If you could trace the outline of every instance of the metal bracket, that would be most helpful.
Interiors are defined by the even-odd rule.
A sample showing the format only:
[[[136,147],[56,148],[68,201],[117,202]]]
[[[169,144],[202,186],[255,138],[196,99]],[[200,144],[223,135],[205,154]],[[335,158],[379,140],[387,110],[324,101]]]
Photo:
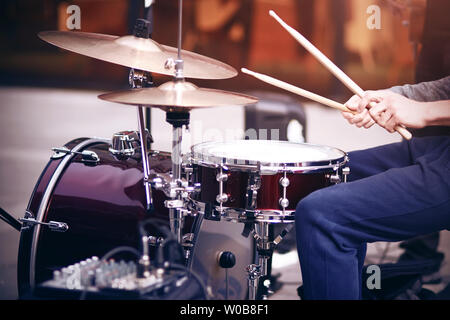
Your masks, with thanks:
[[[82,157],[82,162],[86,163],[87,164],[92,164],[96,165],[100,162],[100,158],[99,157],[95,152],[87,150],[85,150],[81,152],[77,152],[67,149],[69,148],[63,147],[55,147],[51,149],[54,153],[51,157],[51,159],[59,159],[69,154],[81,155]]]
[[[39,225],[46,226],[52,231],[59,232],[66,232],[69,228],[69,227],[66,223],[62,222],[55,221],[51,221],[47,223],[37,221],[34,217],[32,213],[26,210],[24,218],[22,218],[18,220],[22,222],[22,228],[26,229],[34,227],[35,225]]]
[[[183,208],[184,206],[184,201],[180,199],[175,199],[173,200],[166,200],[164,203],[167,208],[172,209]]]
[[[261,178],[258,174],[254,173],[250,173],[249,175],[247,188],[246,201],[246,211],[252,211],[256,210],[257,204],[257,198],[258,190],[260,189],[261,185]]]

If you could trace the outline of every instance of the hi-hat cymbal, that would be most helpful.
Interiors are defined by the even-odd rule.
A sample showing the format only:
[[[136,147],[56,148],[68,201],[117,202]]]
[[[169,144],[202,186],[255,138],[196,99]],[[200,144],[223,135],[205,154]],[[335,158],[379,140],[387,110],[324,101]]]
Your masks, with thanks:
[[[257,103],[258,99],[251,96],[238,93],[230,92],[214,89],[200,88],[191,83],[183,81],[172,81],[163,84],[158,87],[136,89],[132,89],[114,92],[99,95],[99,98],[107,101],[131,105],[155,107],[172,112],[185,112],[192,109],[212,107],[246,105]]]
[[[43,40],[58,47],[77,53],[94,58],[128,67],[167,75],[175,75],[175,67],[173,62],[177,59],[177,49],[172,47],[161,45],[151,39],[139,38],[131,35],[120,37],[116,36],[92,33],[65,31],[44,31],[37,35]],[[194,53],[182,49],[181,56],[184,62],[183,74],[186,78],[209,79],[224,79],[233,77],[238,74],[234,68],[217,60],[213,59]]]

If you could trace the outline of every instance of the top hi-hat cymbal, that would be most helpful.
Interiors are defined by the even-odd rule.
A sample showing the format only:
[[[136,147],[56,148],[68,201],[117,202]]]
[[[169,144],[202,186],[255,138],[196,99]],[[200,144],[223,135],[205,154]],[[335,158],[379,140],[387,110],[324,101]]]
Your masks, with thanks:
[[[132,89],[108,93],[99,95],[100,99],[112,102],[138,106],[143,106],[156,107],[168,112],[187,112],[192,109],[212,107],[255,104],[259,100],[250,96],[238,93],[230,92],[214,89],[200,88],[191,83],[183,81],[172,81],[163,84],[158,87],[148,88]]]
[[[130,35],[121,37],[101,34],[69,31],[44,31],[37,35],[43,40],[58,47],[77,53],[94,58],[128,67],[167,75],[175,75],[175,66],[174,62],[177,58],[177,49],[172,47],[161,45],[151,39],[140,38]],[[238,74],[234,68],[217,60],[213,59],[194,53],[182,49],[181,56],[184,62],[183,74],[186,78],[209,79],[224,79],[233,77]]]

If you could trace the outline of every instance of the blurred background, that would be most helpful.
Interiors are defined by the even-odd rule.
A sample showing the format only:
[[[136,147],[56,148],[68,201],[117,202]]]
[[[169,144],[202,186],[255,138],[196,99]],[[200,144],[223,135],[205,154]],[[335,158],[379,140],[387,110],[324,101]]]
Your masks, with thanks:
[[[272,9],[291,26],[298,30],[364,89],[380,89],[402,84],[436,79],[448,74],[449,60],[441,55],[448,50],[448,19],[440,17],[449,12],[449,2],[445,0],[430,0],[436,5],[430,7],[426,0],[239,0],[185,0],[183,10],[183,48],[224,62],[239,70],[243,66],[344,103],[352,94],[292,38],[267,12]],[[82,136],[111,137],[114,132],[137,128],[135,109],[98,100],[96,95],[108,91],[128,88],[128,68],[89,58],[57,48],[39,39],[36,33],[46,30],[67,30],[68,6],[77,5],[81,10],[81,31],[117,35],[131,35],[136,18],[145,18],[144,0],[1,0],[0,5],[0,133],[2,137],[0,159],[0,206],[17,218],[22,217],[33,188],[51,153],[50,148],[63,145],[70,140]],[[366,130],[349,126],[337,111],[312,103],[240,73],[237,77],[225,80],[190,80],[198,86],[253,94],[260,99],[259,107],[226,109],[222,108],[192,112],[191,128],[187,146],[207,139],[204,134],[208,130],[246,130],[250,128],[279,128],[283,139],[287,139],[287,126],[293,118],[298,120],[292,140],[328,145],[348,151],[399,141],[400,137],[376,127]],[[17,295],[15,280],[19,234],[0,221],[0,299],[15,299]],[[153,39],[161,44],[177,47],[177,0],[155,1]],[[171,132],[162,112],[151,109],[150,125],[155,149],[170,151]],[[427,56],[434,64],[434,74],[423,76],[424,61],[420,64],[426,46],[433,52]],[[367,10],[373,4],[380,9],[380,28],[370,29],[367,24],[373,14]],[[171,77],[153,74],[156,85],[169,81]],[[439,250],[448,250],[448,235],[441,239]],[[426,33],[441,27],[446,31],[430,37]],[[301,280],[295,276],[290,281],[296,284]],[[278,113],[276,118],[263,115]],[[275,109],[282,104],[285,109]]]
[[[390,1],[366,0],[197,0],[184,2],[183,15],[183,48],[220,60],[238,69],[247,66],[324,95],[348,96],[348,92],[312,57],[267,14],[271,8],[289,24],[299,31],[364,88],[384,88],[400,83],[412,82],[425,16],[425,8],[406,0],[404,10],[393,9]],[[144,16],[144,0],[81,0],[73,1],[43,0],[38,2],[26,0],[11,1],[6,0],[1,2],[1,83],[10,84],[110,89],[127,86],[127,69],[61,50],[42,41],[36,35],[41,30],[67,30],[66,22],[68,18],[67,7],[74,4],[81,8],[81,31],[119,35],[132,34],[135,18]],[[162,44],[177,46],[177,1],[155,1],[153,39]],[[247,88],[267,88],[260,83],[242,75],[229,81],[207,82],[208,86],[224,89]],[[381,10],[381,28],[369,30],[367,23],[371,15],[367,13],[367,7],[377,4]]]

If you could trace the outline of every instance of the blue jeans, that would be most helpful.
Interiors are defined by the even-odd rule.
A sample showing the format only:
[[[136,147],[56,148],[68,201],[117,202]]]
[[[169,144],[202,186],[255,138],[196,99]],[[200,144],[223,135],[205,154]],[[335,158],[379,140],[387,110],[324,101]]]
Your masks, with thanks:
[[[349,153],[351,171],[348,182],[321,189],[312,193],[298,203],[295,216],[298,254],[301,266],[305,299],[361,299],[361,279],[367,243],[379,241],[401,241],[420,235],[450,228],[450,137],[429,137],[427,138],[415,138],[409,141]]]

